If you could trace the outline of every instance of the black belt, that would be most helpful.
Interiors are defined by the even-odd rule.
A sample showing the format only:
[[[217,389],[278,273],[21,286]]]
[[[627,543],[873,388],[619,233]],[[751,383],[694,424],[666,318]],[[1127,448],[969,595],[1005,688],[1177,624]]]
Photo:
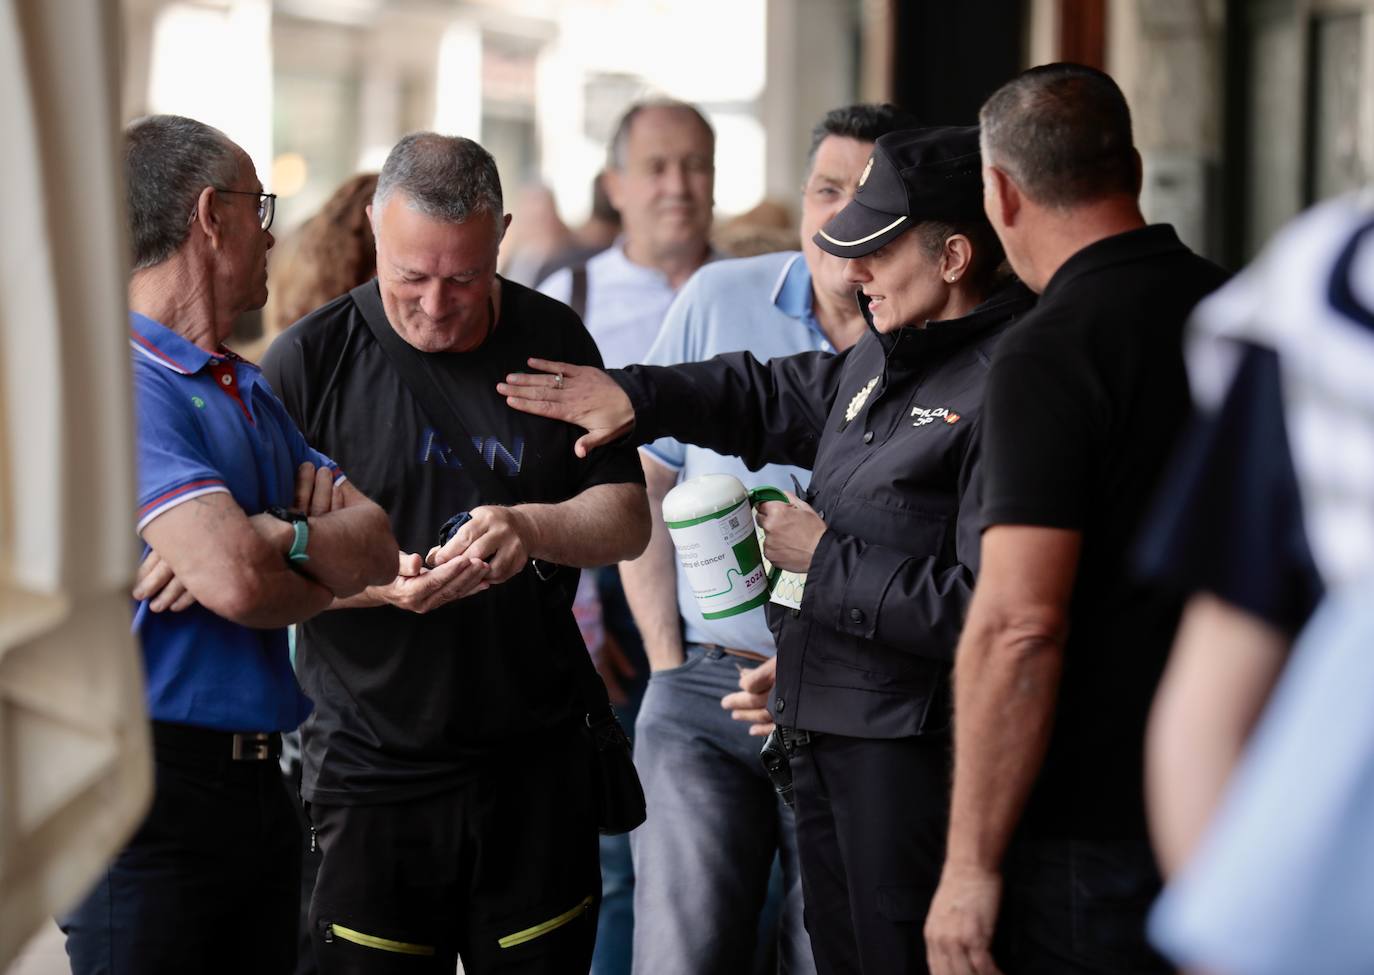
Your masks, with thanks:
[[[224,760],[249,762],[272,761],[281,755],[281,735],[277,732],[229,732],[184,725],[153,721],[152,736],[155,748],[165,748],[184,755],[192,755],[212,761]]]
[[[765,655],[752,651],[727,647],[720,645],[707,643],[690,644],[708,651],[714,651],[750,660],[756,662],[766,662],[769,658]]]

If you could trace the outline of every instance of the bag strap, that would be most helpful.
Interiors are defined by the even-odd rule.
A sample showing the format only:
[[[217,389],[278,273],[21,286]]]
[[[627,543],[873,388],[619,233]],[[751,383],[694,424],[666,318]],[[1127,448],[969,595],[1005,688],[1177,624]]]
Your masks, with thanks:
[[[488,467],[474,445],[457,410],[419,353],[396,333],[386,316],[377,281],[373,279],[351,290],[350,296],[379,345],[428,420],[436,427],[448,446],[459,453],[464,469],[470,472],[483,495],[501,503],[519,503],[513,490]],[[590,653],[581,655],[585,664],[575,668],[588,726],[595,731],[614,715],[604,683],[592,664]]]
[[[351,290],[350,295],[377,342],[428,420],[438,429],[448,447],[458,453],[463,467],[477,483],[480,493],[494,502],[514,504],[519,502],[512,489],[489,468],[473,443],[460,415],[420,354],[397,334],[387,318],[381,299],[377,281],[374,279]]]
[[[585,321],[587,307],[588,277],[587,267],[584,262],[571,267],[571,290],[568,304],[577,315],[579,319]]]

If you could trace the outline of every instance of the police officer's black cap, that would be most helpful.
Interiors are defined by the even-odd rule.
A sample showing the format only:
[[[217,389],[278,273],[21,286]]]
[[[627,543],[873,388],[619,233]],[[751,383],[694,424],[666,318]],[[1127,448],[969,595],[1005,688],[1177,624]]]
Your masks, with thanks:
[[[843,258],[860,257],[875,251],[924,220],[958,221],[983,215],[978,126],[924,128],[891,132],[877,139],[853,200],[818,231],[813,240],[822,250]]]

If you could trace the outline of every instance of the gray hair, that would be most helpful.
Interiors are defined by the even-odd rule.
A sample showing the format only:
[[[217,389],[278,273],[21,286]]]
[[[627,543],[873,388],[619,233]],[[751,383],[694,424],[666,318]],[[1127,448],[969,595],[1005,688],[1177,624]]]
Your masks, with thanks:
[[[624,170],[627,154],[627,146],[634,120],[644,111],[652,109],[664,109],[688,113],[698,121],[709,137],[714,155],[715,139],[714,129],[704,115],[696,106],[683,101],[667,98],[655,98],[639,101],[631,105],[620,117],[608,148],[607,164],[609,169]]]
[[[375,214],[397,190],[405,195],[410,208],[431,218],[450,223],[460,223],[477,214],[489,213],[498,224],[504,212],[501,184],[495,161],[488,151],[471,139],[428,132],[416,132],[403,137],[390,152],[382,168],[373,200]]]
[[[188,215],[194,212],[200,193],[207,187],[225,188],[239,175],[238,147],[219,130],[196,120],[174,115],[152,115],[135,120],[126,127],[124,142],[127,216],[129,227],[134,271],[154,266],[172,256],[187,239],[191,227]]]
[[[1139,176],[1129,109],[1121,90],[1107,74],[1081,64],[1061,63],[1030,68],[997,90],[980,109],[980,120],[984,163],[1002,168],[1031,199],[1046,206],[1071,207],[1112,195],[1139,193]]]

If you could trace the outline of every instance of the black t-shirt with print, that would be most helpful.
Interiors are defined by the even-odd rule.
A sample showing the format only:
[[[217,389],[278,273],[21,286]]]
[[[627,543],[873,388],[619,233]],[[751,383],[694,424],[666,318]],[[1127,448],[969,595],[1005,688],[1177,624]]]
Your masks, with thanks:
[[[1188,251],[1169,226],[1155,225],[1104,239],[1073,255],[1050,280],[1036,308],[999,344],[991,370],[983,419],[984,525],[1025,525],[1081,532],[1082,546],[1071,602],[1064,668],[1050,746],[1026,814],[1025,827],[1040,836],[1143,838],[1142,753],[1146,717],[1176,626],[1181,603],[1175,594],[1138,583],[1131,566],[1132,549],[1191,406],[1182,352],[1182,329],[1193,306],[1226,279],[1223,270]]]
[[[463,780],[481,761],[505,761],[522,747],[537,747],[540,734],[570,723],[580,712],[576,698],[577,655],[586,653],[570,609],[527,569],[507,582],[422,616],[389,606],[325,612],[299,627],[296,667],[303,687],[317,707],[303,727],[306,798],[323,804],[390,801],[441,791]],[[334,457],[358,489],[386,510],[403,551],[425,553],[434,543],[441,524],[455,513],[496,499],[487,499],[410,394],[349,296],[343,296],[305,317],[275,341],[263,360],[263,371],[310,443]],[[600,366],[594,342],[574,313],[563,304],[503,279],[497,327],[472,353],[427,355],[485,462],[522,501],[555,504],[599,484],[642,483],[642,470],[633,448],[602,448],[581,461],[572,452],[579,431],[568,425],[510,410],[494,388],[509,372],[526,371],[530,355]]]

